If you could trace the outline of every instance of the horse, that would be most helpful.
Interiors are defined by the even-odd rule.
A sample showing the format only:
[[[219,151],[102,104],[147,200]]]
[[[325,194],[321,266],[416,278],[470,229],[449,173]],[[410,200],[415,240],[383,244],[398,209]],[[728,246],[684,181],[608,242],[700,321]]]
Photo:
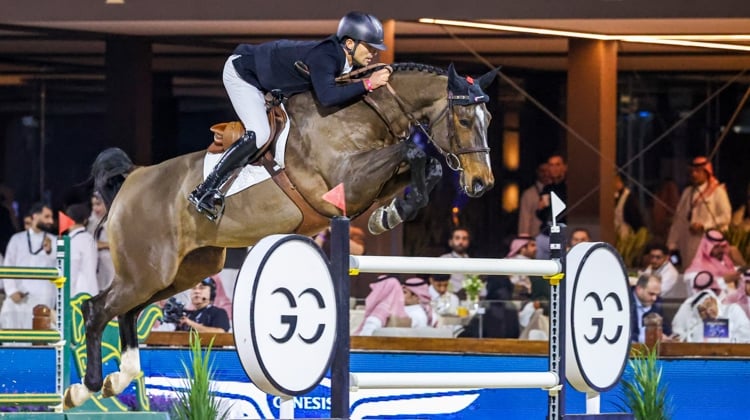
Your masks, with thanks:
[[[460,172],[460,185],[468,196],[478,197],[494,185],[487,142],[487,130],[491,117],[485,105],[489,97],[482,91],[495,79],[497,68],[476,80],[458,75],[451,64],[448,71],[427,65],[404,63],[393,65],[389,85],[371,92],[363,99],[332,110],[318,105],[312,92],[298,94],[286,99],[290,127],[285,156],[285,169],[292,184],[312,208],[323,216],[303,225],[303,211],[270,179],[227,198],[222,218],[213,223],[189,204],[186,196],[202,180],[204,151],[182,155],[155,165],[135,168],[129,158],[119,148],[102,151],[91,167],[96,189],[108,205],[107,228],[115,275],[112,284],[82,305],[86,331],[87,369],[81,384],[74,384],[65,391],[63,404],[66,409],[80,405],[98,391],[104,398],[119,394],[141,372],[135,325],[139,312],[151,303],[173,296],[223,269],[226,247],[249,247],[267,235],[294,232],[311,236],[327,228],[329,219],[343,212],[321,197],[339,183],[345,183],[345,214],[358,215],[374,205],[391,203],[374,212],[368,227],[376,234],[412,217],[427,204],[428,194],[442,174],[442,165],[408,140],[408,133],[420,128],[424,132],[452,169]],[[122,356],[119,370],[102,379],[101,338],[105,325],[118,316]],[[397,195],[409,184],[409,191],[403,198]]]

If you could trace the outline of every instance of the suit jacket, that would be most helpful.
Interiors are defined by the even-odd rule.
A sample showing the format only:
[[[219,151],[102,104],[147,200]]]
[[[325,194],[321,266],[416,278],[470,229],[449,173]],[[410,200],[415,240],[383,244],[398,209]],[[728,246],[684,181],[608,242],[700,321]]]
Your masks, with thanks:
[[[346,58],[344,51],[334,35],[322,41],[302,41],[280,40],[254,45],[241,43],[233,52],[239,56],[233,62],[235,69],[242,79],[264,92],[279,89],[286,97],[312,90],[320,103],[325,107],[341,105],[358,98],[367,93],[363,83],[336,84],[335,78],[343,74]],[[309,78],[298,71],[295,66],[296,61],[303,61],[311,72]]]
[[[638,323],[637,308],[636,300],[638,299],[635,293],[635,289],[634,286],[631,290],[631,304],[630,308],[631,326],[631,342],[638,342],[640,329],[641,325]],[[654,303],[649,310],[644,313],[644,317],[649,314],[654,313],[659,314],[662,318],[662,332],[667,335],[672,335],[671,320],[664,318],[663,305],[664,304],[660,296]]]

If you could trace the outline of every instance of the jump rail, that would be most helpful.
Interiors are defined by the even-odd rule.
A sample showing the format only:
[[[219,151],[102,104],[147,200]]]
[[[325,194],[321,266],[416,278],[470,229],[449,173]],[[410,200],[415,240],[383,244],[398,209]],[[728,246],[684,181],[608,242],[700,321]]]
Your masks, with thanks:
[[[391,273],[418,274],[422,273],[441,274],[500,275],[508,275],[517,274],[535,276],[551,276],[562,272],[562,264],[556,260],[489,259],[477,258],[466,259],[452,258],[421,257],[371,256],[354,256],[349,256],[350,264],[350,274],[355,275],[359,273]]]
[[[552,388],[559,384],[559,376],[553,372],[423,372],[421,373],[350,373],[350,386],[353,391],[360,389],[373,389],[438,388],[442,389],[447,388]]]

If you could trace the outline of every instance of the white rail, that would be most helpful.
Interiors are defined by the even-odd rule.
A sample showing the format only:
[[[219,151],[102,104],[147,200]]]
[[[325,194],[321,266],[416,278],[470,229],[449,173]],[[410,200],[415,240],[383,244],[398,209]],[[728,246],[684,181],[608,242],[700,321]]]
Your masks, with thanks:
[[[416,257],[372,256],[350,256],[350,270],[357,272],[372,273],[407,273],[416,274],[423,273],[446,274],[469,274],[508,275],[515,274],[539,276],[550,276],[560,273],[562,269],[560,262],[556,260],[515,259],[458,258]]]
[[[551,388],[557,386],[559,381],[558,375],[552,372],[430,372],[426,373],[350,373],[350,388],[354,391],[361,389],[442,388]]]

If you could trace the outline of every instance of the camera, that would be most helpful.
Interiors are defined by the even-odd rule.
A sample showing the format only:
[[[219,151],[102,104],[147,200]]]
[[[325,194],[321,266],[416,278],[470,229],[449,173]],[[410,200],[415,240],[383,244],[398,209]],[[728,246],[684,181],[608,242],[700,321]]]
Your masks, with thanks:
[[[175,297],[170,297],[167,301],[164,306],[162,311],[163,313],[163,317],[162,322],[167,323],[179,323],[181,318],[186,315],[186,311],[184,309],[184,304],[178,301]]]

